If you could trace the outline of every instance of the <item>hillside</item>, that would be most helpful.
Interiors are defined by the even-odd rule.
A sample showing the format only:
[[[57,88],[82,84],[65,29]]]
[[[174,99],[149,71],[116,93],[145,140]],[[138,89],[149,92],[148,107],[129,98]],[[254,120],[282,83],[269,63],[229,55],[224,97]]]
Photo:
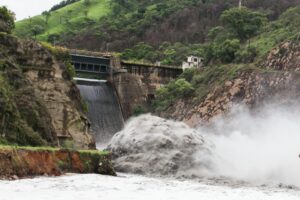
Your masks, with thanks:
[[[163,64],[178,65],[189,55],[203,56],[205,62],[203,68],[198,70],[187,70],[176,80],[157,91],[157,98],[153,106],[154,111],[164,116],[186,121],[193,125],[193,121],[208,120],[215,116],[228,110],[235,101],[243,102],[254,105],[259,99],[265,99],[269,95],[267,91],[259,91],[262,86],[267,90],[276,93],[282,92],[282,88],[293,91],[289,86],[292,80],[297,82],[298,76],[293,73],[287,74],[290,70],[285,69],[283,74],[282,68],[286,68],[287,63],[273,66],[270,59],[267,65],[264,62],[272,50],[282,44],[297,44],[300,30],[300,2],[296,0],[262,1],[247,1],[247,6],[240,9],[236,7],[238,1],[196,1],[188,0],[177,2],[169,0],[162,3],[158,1],[121,1],[111,0],[107,8],[108,12],[97,23],[86,26],[84,30],[78,32],[71,37],[63,34],[57,41],[61,44],[71,47],[96,50],[110,49],[120,51],[122,59],[129,60],[141,60],[147,62],[161,61]],[[85,3],[81,1],[65,7],[58,11],[65,10],[72,6],[81,5]],[[286,53],[285,48],[278,48],[279,53]],[[200,30],[203,36],[196,35]],[[281,80],[274,84],[273,79]],[[272,67],[264,67],[269,64]],[[290,80],[289,75],[293,76]]]
[[[55,36],[61,35],[65,35],[66,38],[72,35],[75,35],[86,27],[90,26],[91,24],[100,23],[100,19],[111,11],[109,5],[110,0],[94,0],[87,2],[83,0],[77,2],[73,3],[54,11],[49,12],[45,12],[41,15],[37,16],[17,22],[16,27],[15,34],[20,37],[35,37],[39,40],[46,41],[49,39],[49,36],[55,39]]]
[[[126,1],[110,0],[89,0],[87,4],[82,0],[50,13],[50,16],[45,15],[38,16],[18,22],[16,26],[15,34],[24,37],[36,37],[40,40],[46,40],[75,48],[96,50],[122,51],[126,48],[130,48],[142,41],[152,46],[157,49],[164,42],[190,44],[195,44],[202,43],[208,40],[207,34],[210,29],[220,24],[219,17],[223,11],[238,5],[238,0],[229,0],[225,1],[221,0],[210,1],[196,0],[184,0],[180,1],[172,0],[167,0],[162,2],[157,0],[150,1],[146,0],[130,0]],[[299,4],[300,0],[281,0],[277,1],[263,0],[248,0],[244,5],[252,9],[264,11],[270,20],[274,20],[288,8]]]
[[[246,40],[237,40],[238,36],[227,35],[229,30],[225,27],[221,27],[222,34],[216,37],[209,42],[202,53],[210,53],[204,58],[208,61],[205,66],[200,69],[195,69],[187,70],[176,80],[170,83],[165,87],[157,91],[157,98],[153,106],[156,112],[165,117],[184,121],[192,126],[196,126],[200,123],[204,123],[209,122],[217,116],[228,112],[232,109],[234,105],[247,105],[254,109],[258,109],[266,103],[271,103],[276,105],[297,105],[300,97],[298,89],[299,87],[299,56],[300,52],[299,48],[300,28],[300,6],[289,9],[280,16],[278,20],[265,24],[262,29],[256,36],[250,37]],[[236,13],[234,9],[228,12]]]

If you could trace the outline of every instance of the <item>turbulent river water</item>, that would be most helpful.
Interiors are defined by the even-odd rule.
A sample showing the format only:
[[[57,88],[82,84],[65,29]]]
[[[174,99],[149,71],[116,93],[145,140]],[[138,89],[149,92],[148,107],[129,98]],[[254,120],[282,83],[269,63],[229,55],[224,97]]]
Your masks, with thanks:
[[[216,200],[300,200],[300,160],[298,156],[300,152],[300,125],[298,121],[300,117],[300,110],[292,108],[267,107],[254,114],[240,106],[225,118],[218,119],[208,127],[200,127],[193,129],[183,123],[164,119],[148,114],[129,120],[122,131],[123,123],[121,111],[115,93],[111,86],[106,83],[93,84],[78,84],[81,94],[88,104],[89,108],[88,116],[92,124],[92,129],[97,139],[98,147],[102,147],[104,142],[110,144],[106,147],[111,150],[116,157],[114,161],[116,169],[127,173],[119,173],[117,177],[105,176],[93,174],[87,175],[70,174],[60,177],[40,177],[32,179],[9,181],[0,181],[0,200],[97,200],[101,199],[110,200],[141,200],[155,199],[170,200],[197,199]],[[144,175],[132,175],[136,173]]]
[[[240,186],[230,186],[214,184],[208,181],[184,180],[178,180],[167,178],[152,178],[135,175],[121,174],[117,177],[95,175],[68,175],[56,178],[40,178],[11,181],[0,181],[0,199],[3,200],[101,200],[99,199],[108,200],[154,200],[158,199],[165,200],[185,200],[183,199],[196,200],[202,199],[209,200],[298,200],[300,197],[300,191],[283,188],[262,187]]]

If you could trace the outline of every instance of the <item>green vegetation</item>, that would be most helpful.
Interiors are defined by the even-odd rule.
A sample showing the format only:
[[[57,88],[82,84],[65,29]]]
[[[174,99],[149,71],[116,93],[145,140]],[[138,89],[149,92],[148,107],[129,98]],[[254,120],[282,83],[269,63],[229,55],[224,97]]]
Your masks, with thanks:
[[[49,43],[45,42],[41,42],[42,46],[48,50],[53,56],[55,56],[56,59],[63,62],[67,62],[70,61],[70,54],[69,50],[65,48],[59,47],[54,46]]]
[[[46,42],[41,42],[42,46],[48,50],[57,60],[63,63],[64,63],[65,67],[65,71],[63,75],[65,79],[72,80],[76,75],[75,70],[72,64],[71,63],[70,53],[68,49],[60,47],[53,46],[50,44]]]
[[[133,108],[133,115],[136,116],[137,116],[147,113],[147,109],[143,106],[141,105],[139,105]]]
[[[18,36],[35,38],[39,40],[51,42],[53,44],[60,44],[85,49],[119,51],[129,48],[143,41],[156,49],[164,42],[170,42],[172,45],[178,42],[186,45],[198,43],[202,43],[208,39],[207,34],[210,29],[217,25],[221,25],[219,18],[224,11],[237,6],[237,0],[216,0],[212,1],[204,0],[150,0],[79,0],[66,0],[55,6],[49,11],[45,11],[40,15],[17,22],[17,28],[15,32]],[[299,4],[299,0],[280,0],[276,1],[264,0],[247,0],[244,5],[254,10],[264,10],[268,19],[274,20],[288,8]],[[237,15],[251,17],[243,19],[252,23],[251,26],[244,26],[247,33],[254,31],[261,21],[258,15],[244,11],[245,15]],[[252,22],[258,22],[258,24],[253,24]],[[77,43],[73,43],[75,38]]]
[[[239,8],[236,7],[225,11],[223,13],[221,16],[221,20],[224,25],[237,37],[241,40],[246,40],[256,35],[267,21],[267,19],[265,15],[259,12],[255,12],[245,7]]]
[[[41,15],[20,21],[16,23],[16,29],[14,32],[17,36],[22,37],[33,37],[39,40],[46,41],[50,42],[54,44],[58,43],[63,37],[68,36],[72,36],[78,32],[82,31],[82,28],[93,24],[99,23],[102,17],[106,15],[110,12],[110,5],[109,7],[110,0],[91,0],[87,4],[85,0],[80,0],[70,4],[64,4],[64,6],[55,9],[50,12],[46,11]]]
[[[62,150],[65,150],[61,148],[57,148],[45,146],[32,147],[30,146],[25,146],[7,145],[1,145],[0,143],[0,150],[13,150],[11,149],[18,150],[36,151],[47,151],[54,152]],[[111,153],[107,151],[91,150],[76,150],[76,152],[78,152],[83,156],[88,156],[92,155],[97,156],[107,155]]]
[[[296,6],[298,7],[291,8],[289,9],[280,16],[279,19],[266,25],[263,32],[259,35],[255,37],[250,40],[252,46],[256,47],[259,56],[261,57],[265,55],[273,48],[280,43],[293,38],[300,32],[300,6]]]
[[[0,7],[0,32],[4,32],[11,33],[11,32],[14,28],[15,27],[14,18],[14,14],[10,11],[4,6],[2,7]]]
[[[29,103],[26,107],[18,107],[17,103],[21,104],[25,102],[23,101],[16,102],[16,99],[23,97],[28,91],[24,89],[17,92],[14,87],[12,87],[4,74],[6,72],[0,71],[0,120],[0,133],[1,143],[7,144],[34,145],[32,146],[46,145],[46,140],[42,139],[41,135],[32,129],[31,127],[35,127],[37,131],[39,129],[44,125],[37,123],[41,122],[39,120],[35,121],[39,114],[38,106],[33,102]],[[1,64],[3,65],[0,68],[5,69],[9,67],[9,66]],[[19,81],[15,80],[16,87]],[[29,118],[26,119],[27,115]]]
[[[63,148],[70,149],[75,149],[74,142],[73,140],[69,140],[67,139],[66,141],[65,139],[61,145]]]
[[[83,110],[83,112],[87,114],[89,110],[88,104],[81,96],[80,101],[81,105]]]
[[[64,0],[59,3],[53,6],[50,10],[51,11],[55,11],[66,6],[76,2],[80,0]]]
[[[290,8],[280,16],[278,20],[267,22],[267,18],[262,13],[245,8],[240,9],[234,8],[225,11],[221,16],[220,21],[223,21],[224,26],[218,26],[211,29],[207,35],[210,41],[200,44],[185,44],[178,42],[173,44],[169,42],[164,42],[157,48],[145,43],[140,43],[129,49],[124,50],[120,57],[126,60],[142,60],[145,62],[152,62],[159,61],[163,64],[172,65],[181,65],[181,62],[186,59],[187,56],[192,55],[202,57],[204,58],[205,64],[212,65],[216,64],[239,63],[252,63],[262,58],[273,48],[279,43],[292,38],[300,31],[300,7]]]
[[[189,69],[184,72],[177,80],[171,82],[166,86],[162,88],[157,91],[157,97],[153,104],[153,108],[158,112],[166,110],[169,107],[174,103],[180,99],[185,100],[192,100],[191,103],[198,103],[202,101],[213,88],[223,85],[227,81],[232,80],[238,77],[239,73],[243,72],[252,71],[258,71],[262,72],[263,70],[252,65],[245,65],[229,64],[227,65],[218,65],[207,67],[200,69]]]
[[[17,62],[16,59],[29,59],[22,57],[22,54],[17,54],[17,48],[20,48],[20,43],[17,38],[7,33],[1,32],[0,35],[0,109],[0,144],[15,145],[22,145],[20,146],[28,145],[33,146],[56,145],[55,131],[51,122],[51,118],[43,101],[37,98],[36,98],[33,86],[27,80],[22,72],[22,63],[26,62],[26,60],[22,62]],[[69,58],[69,54],[63,50],[58,48],[55,48],[49,45],[43,44],[45,47],[59,59],[66,62]],[[69,66],[65,73],[72,75],[71,67]]]
[[[254,45],[250,44],[250,40],[246,41],[249,37],[257,35],[262,26],[265,22],[263,15],[257,12],[253,12],[245,8],[241,9],[234,8],[227,11],[225,11],[221,18],[229,25],[223,27],[219,26],[212,29],[208,34],[210,40],[207,44],[190,46],[196,53],[192,55],[201,55],[205,58],[206,64],[210,64],[202,69],[191,69],[187,70],[175,81],[170,82],[167,86],[162,88],[157,91],[157,98],[154,103],[154,107],[156,111],[162,111],[166,109],[179,99],[193,99],[194,103],[202,101],[212,89],[223,84],[226,80],[231,80],[237,77],[239,73],[249,70],[262,70],[254,67],[254,64],[226,64],[229,63],[251,63],[260,58],[259,53]],[[243,18],[247,16],[256,16],[258,19],[251,21],[244,20],[236,22],[236,19],[230,15],[245,15]],[[178,52],[174,49],[173,49],[169,55],[176,57]],[[233,24],[240,24],[236,28]],[[189,52],[189,51],[187,46],[185,52]],[[246,31],[250,31],[247,33],[241,34]],[[255,26],[251,25],[255,22]],[[179,54],[183,54],[181,50]]]
[[[154,104],[155,104],[156,109],[159,111],[161,111],[168,107],[178,99],[181,98],[189,97],[194,91],[195,90],[193,86],[188,82],[184,79],[180,78],[180,79],[173,81],[172,81],[165,87],[163,87],[157,91],[157,99]]]

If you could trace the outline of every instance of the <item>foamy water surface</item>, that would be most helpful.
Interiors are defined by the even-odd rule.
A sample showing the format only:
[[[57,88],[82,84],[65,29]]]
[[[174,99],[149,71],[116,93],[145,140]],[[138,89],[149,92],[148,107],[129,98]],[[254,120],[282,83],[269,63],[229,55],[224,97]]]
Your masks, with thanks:
[[[33,179],[27,179],[12,181],[0,181],[0,199],[3,200],[88,200],[97,200],[101,199],[110,200],[117,200],[121,199],[126,200],[152,200],[156,199],[171,200],[195,199],[216,200],[291,200],[296,200],[300,199],[300,191],[293,189],[269,187],[235,186],[217,185],[213,185],[195,180],[178,180],[167,178],[150,178],[136,175],[120,174],[116,177],[97,175],[82,175],[70,174],[65,176],[53,178],[42,177]]]

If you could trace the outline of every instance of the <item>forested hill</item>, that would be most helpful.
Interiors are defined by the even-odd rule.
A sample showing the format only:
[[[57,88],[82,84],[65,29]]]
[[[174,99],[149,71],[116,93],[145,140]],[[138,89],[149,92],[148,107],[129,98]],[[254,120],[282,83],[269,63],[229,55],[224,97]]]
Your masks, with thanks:
[[[219,18],[222,12],[225,10],[238,5],[238,0],[150,0],[83,0],[75,1],[69,0],[69,4],[53,7],[52,11],[43,13],[43,15],[38,16],[18,22],[16,26],[15,34],[22,37],[35,37],[40,40],[54,42],[80,48],[95,49],[93,50],[106,49],[120,51],[126,48],[131,47],[141,41],[156,47],[167,41],[173,43],[177,42],[186,43],[200,43],[207,40],[207,32],[213,27],[219,24]],[[266,13],[269,19],[274,20],[283,12],[288,8],[300,4],[300,0],[246,0],[245,6]]]
[[[206,64],[210,63],[251,62],[258,57],[262,57],[278,44],[300,31],[299,23],[300,19],[299,12],[300,0],[243,0],[244,9],[240,12],[230,12],[226,20],[222,15],[233,8],[237,8],[239,0],[150,0],[68,0],[55,6],[41,15],[17,22],[14,33],[20,37],[29,37],[59,45],[63,45],[74,48],[102,51],[111,51],[122,52],[122,58],[128,60],[142,60],[148,62],[160,61],[164,64],[171,65],[180,65],[187,56],[192,55],[204,57]],[[236,24],[243,29],[252,31],[249,37],[243,38],[233,31],[234,27],[229,27],[231,22]],[[249,34],[242,31],[240,34]]]

